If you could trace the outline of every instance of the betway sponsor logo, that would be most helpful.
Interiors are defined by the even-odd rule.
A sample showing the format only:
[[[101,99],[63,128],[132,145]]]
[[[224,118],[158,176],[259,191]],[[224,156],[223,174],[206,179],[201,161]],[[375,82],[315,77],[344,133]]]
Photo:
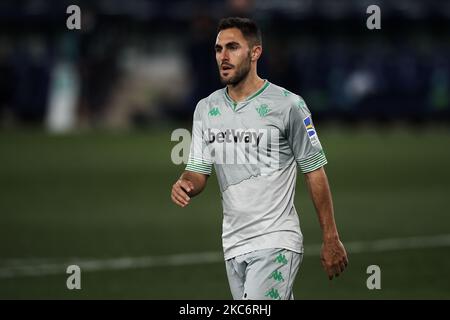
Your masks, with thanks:
[[[279,141],[278,130],[262,129],[215,129],[209,128],[203,131],[203,141],[206,141],[205,146],[202,150],[202,159],[210,159],[212,163],[219,164],[251,164],[260,167],[277,167],[279,163]]]
[[[244,130],[240,129],[226,129],[222,131],[212,129],[208,129],[205,134],[209,143],[215,143],[213,142],[220,143],[247,143],[251,144],[255,147],[258,147],[260,142],[261,138],[264,134],[263,132],[249,131]]]
[[[272,170],[279,167],[280,163],[280,154],[279,150],[280,144],[279,130],[266,128],[254,129],[202,128],[202,121],[194,121],[192,139],[188,130],[182,129],[177,129],[172,135],[171,139],[175,142],[181,138],[183,140],[173,148],[171,155],[172,161],[177,164],[187,163],[189,155],[197,161],[203,162],[209,164],[248,164],[255,165],[262,174],[265,169]]]

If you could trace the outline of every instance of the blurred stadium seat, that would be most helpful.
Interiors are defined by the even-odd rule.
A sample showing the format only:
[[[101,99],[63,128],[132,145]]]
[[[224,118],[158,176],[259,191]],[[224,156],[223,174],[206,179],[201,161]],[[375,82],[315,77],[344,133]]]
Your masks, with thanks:
[[[196,102],[220,86],[212,50],[218,18],[230,14],[241,14],[253,17],[262,25],[265,51],[260,66],[262,76],[303,96],[317,117],[342,121],[431,120],[450,120],[450,5],[445,1],[377,1],[382,8],[382,30],[371,31],[365,28],[367,1],[204,1],[194,3],[186,0],[166,1],[135,0],[131,1],[78,1],[82,15],[82,29],[73,31],[66,30],[65,9],[72,1],[29,1],[3,1],[0,5],[0,68],[2,75],[0,86],[0,107],[1,125],[44,124],[50,109],[50,97],[62,87],[55,84],[55,71],[62,60],[74,67],[66,77],[75,80],[72,85],[79,88],[73,96],[75,106],[74,121],[68,129],[97,126],[117,129],[137,126],[150,126],[157,120],[189,120]]]

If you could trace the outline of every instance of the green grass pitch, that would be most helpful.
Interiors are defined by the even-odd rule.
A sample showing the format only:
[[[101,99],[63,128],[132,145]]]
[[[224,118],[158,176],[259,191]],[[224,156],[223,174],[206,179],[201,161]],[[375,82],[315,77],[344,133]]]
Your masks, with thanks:
[[[171,148],[177,143],[170,141],[171,129],[121,134],[93,133],[53,136],[40,132],[1,132],[0,140],[0,299],[44,298],[77,299],[231,299],[223,261],[176,266],[135,267],[113,270],[82,271],[81,290],[67,290],[65,271],[31,276],[16,274],[6,275],[5,270],[27,264],[34,266],[77,259],[105,260],[126,257],[168,256],[180,253],[221,252],[221,207],[216,178],[212,176],[205,191],[183,210],[170,202],[170,187],[184,168],[173,164],[170,159]],[[324,127],[319,133],[329,161],[326,168],[332,189],[338,226],[344,243],[394,238],[425,237],[450,233],[450,135],[448,131],[379,129],[341,130]],[[295,297],[299,299],[450,299],[450,285],[447,274],[450,268],[450,245],[419,248],[403,248],[387,251],[349,253],[350,264],[345,274],[330,282],[321,267],[319,256],[312,254],[306,255],[295,283]],[[306,249],[320,243],[321,234],[316,216],[300,175],[297,182],[296,206],[300,216]],[[368,290],[366,286],[366,267],[373,264],[381,267],[381,290]]]

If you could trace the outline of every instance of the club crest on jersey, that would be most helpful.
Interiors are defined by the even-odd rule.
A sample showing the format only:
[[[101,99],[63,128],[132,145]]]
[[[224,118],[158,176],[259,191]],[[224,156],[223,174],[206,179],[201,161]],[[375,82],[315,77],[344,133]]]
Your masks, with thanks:
[[[261,105],[257,108],[256,109],[256,110],[261,117],[265,117],[271,110],[268,106],[267,104],[263,104]]]
[[[315,135],[316,135],[316,132],[311,119],[311,116],[307,116],[303,121],[307,131],[308,135],[310,139]]]

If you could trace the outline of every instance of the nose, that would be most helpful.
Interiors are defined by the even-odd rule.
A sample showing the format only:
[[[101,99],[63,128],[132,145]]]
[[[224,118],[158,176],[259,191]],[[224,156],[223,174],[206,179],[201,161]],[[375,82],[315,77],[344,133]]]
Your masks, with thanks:
[[[228,52],[226,49],[223,49],[219,54],[219,59],[221,63],[226,62],[224,61],[229,61],[229,57]]]

